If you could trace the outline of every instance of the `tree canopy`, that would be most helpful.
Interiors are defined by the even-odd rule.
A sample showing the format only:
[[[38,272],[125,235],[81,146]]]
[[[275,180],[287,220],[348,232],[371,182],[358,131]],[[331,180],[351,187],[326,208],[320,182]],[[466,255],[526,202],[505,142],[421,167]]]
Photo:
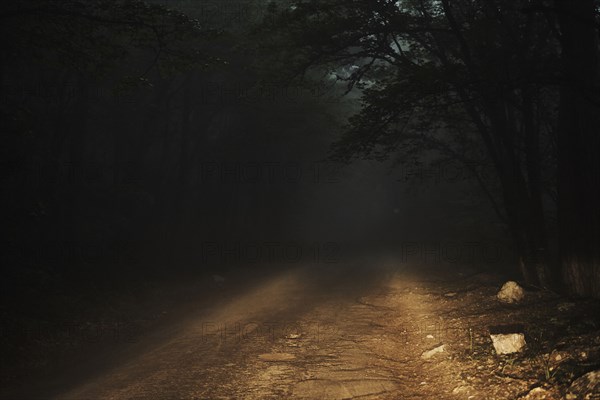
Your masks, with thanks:
[[[349,90],[357,88],[362,92],[362,109],[350,121],[345,133],[332,149],[333,158],[347,162],[357,158],[397,159],[401,163],[419,162],[427,152],[435,152],[438,156],[460,164],[474,176],[501,219],[506,221],[517,250],[525,279],[533,285],[557,286],[562,279],[556,248],[557,182],[556,161],[560,150],[557,146],[558,109],[560,87],[566,80],[563,72],[564,56],[574,44],[564,42],[566,32],[559,20],[584,19],[594,33],[582,32],[596,44],[598,7],[588,7],[587,13],[576,16],[545,1],[484,1],[436,0],[356,1],[301,1],[272,6],[276,22],[269,25],[271,46],[282,48],[280,55],[292,66],[290,76],[301,75],[310,68],[323,67],[333,70],[343,68],[348,74],[337,74],[337,79],[346,82]],[[492,170],[493,180],[481,173]],[[597,53],[597,46],[587,50]]]

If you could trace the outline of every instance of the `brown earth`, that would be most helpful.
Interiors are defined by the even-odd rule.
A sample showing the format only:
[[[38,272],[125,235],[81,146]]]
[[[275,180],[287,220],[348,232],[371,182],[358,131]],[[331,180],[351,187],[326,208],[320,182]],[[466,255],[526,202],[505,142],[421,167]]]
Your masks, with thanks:
[[[85,357],[93,367],[95,358],[104,357],[105,361],[80,376],[72,372],[61,373],[62,388],[55,397],[40,384],[30,383],[28,396],[81,400],[89,399],[468,399],[565,398],[569,383],[600,364],[600,316],[598,302],[569,300],[548,292],[528,290],[523,304],[503,306],[494,296],[503,282],[502,276],[454,267],[450,269],[405,265],[392,259],[358,265],[326,264],[290,269],[253,278],[236,279],[234,272],[219,284],[220,296],[191,298],[184,304],[174,304],[169,311],[172,316],[143,334],[137,341],[101,355],[91,353]],[[517,323],[525,325],[527,348],[522,354],[500,356],[495,354],[489,336],[488,326]],[[444,350],[427,359],[421,357],[423,353],[444,344]],[[7,398],[16,398],[19,392],[12,391]]]

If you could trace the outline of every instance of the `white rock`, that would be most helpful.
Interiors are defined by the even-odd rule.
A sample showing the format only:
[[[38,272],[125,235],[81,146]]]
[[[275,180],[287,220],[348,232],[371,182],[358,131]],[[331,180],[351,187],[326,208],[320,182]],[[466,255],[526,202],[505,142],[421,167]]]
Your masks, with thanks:
[[[497,298],[501,301],[507,303],[516,303],[521,301],[524,297],[524,291],[516,282],[512,281],[507,281],[502,287],[498,293]]]
[[[434,356],[435,354],[440,353],[445,351],[446,347],[446,345],[441,345],[439,346],[434,348],[428,351],[424,352],[421,356],[422,359],[428,359]]]
[[[528,392],[526,396],[519,398],[522,400],[537,400],[556,399],[556,395],[555,397],[552,392],[542,387],[536,387]]]
[[[468,392],[473,389],[471,388],[473,387],[462,385],[455,387],[452,392],[455,395],[463,393]]]
[[[521,351],[526,344],[524,334],[522,333],[510,333],[508,334],[491,334],[490,336],[493,342],[493,345],[497,354],[509,354]]]

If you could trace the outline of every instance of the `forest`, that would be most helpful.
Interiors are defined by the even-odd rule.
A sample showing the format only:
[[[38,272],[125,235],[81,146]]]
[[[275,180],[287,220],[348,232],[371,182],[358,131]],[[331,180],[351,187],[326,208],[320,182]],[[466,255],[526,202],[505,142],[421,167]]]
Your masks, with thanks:
[[[63,336],[65,323],[79,323],[109,309],[109,320],[132,304],[141,308],[136,293],[188,282],[211,281],[200,289],[209,301],[238,274],[239,285],[273,271],[290,270],[304,263],[335,266],[392,255],[417,256],[419,262],[452,258],[446,252],[486,248],[502,256],[475,256],[468,266],[511,277],[527,289],[584,302],[600,299],[600,4],[597,0],[276,0],[22,0],[0,4],[0,125],[4,135],[1,222],[5,232],[0,313],[2,324],[3,384],[13,384],[38,366],[14,367],[24,352],[38,352],[24,331]],[[348,272],[348,281],[376,281],[368,266],[362,279]],[[447,262],[443,274],[464,267],[460,262]],[[124,297],[126,306],[110,306],[112,299]],[[48,351],[57,359],[63,358],[64,348]]]

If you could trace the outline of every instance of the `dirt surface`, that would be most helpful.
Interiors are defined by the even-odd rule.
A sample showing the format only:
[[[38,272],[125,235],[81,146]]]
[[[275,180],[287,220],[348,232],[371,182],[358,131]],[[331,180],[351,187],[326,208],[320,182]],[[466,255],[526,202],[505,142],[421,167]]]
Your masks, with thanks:
[[[494,297],[504,280],[500,276],[454,267],[446,272],[436,267],[410,267],[390,259],[370,264],[353,265],[327,264],[289,269],[267,276],[242,291],[243,281],[235,284],[227,276],[222,283],[224,294],[213,304],[185,308],[178,319],[147,335],[128,349],[111,356],[111,362],[78,383],[77,378],[55,398],[66,399],[467,399],[564,398],[572,381],[586,372],[598,367],[600,344],[598,303],[588,301],[568,301],[545,291],[527,291],[525,302],[519,305],[503,305]],[[525,325],[527,349],[521,354],[500,356],[495,354],[489,336],[488,326],[516,322]],[[443,350],[424,360],[423,353],[443,345]]]

